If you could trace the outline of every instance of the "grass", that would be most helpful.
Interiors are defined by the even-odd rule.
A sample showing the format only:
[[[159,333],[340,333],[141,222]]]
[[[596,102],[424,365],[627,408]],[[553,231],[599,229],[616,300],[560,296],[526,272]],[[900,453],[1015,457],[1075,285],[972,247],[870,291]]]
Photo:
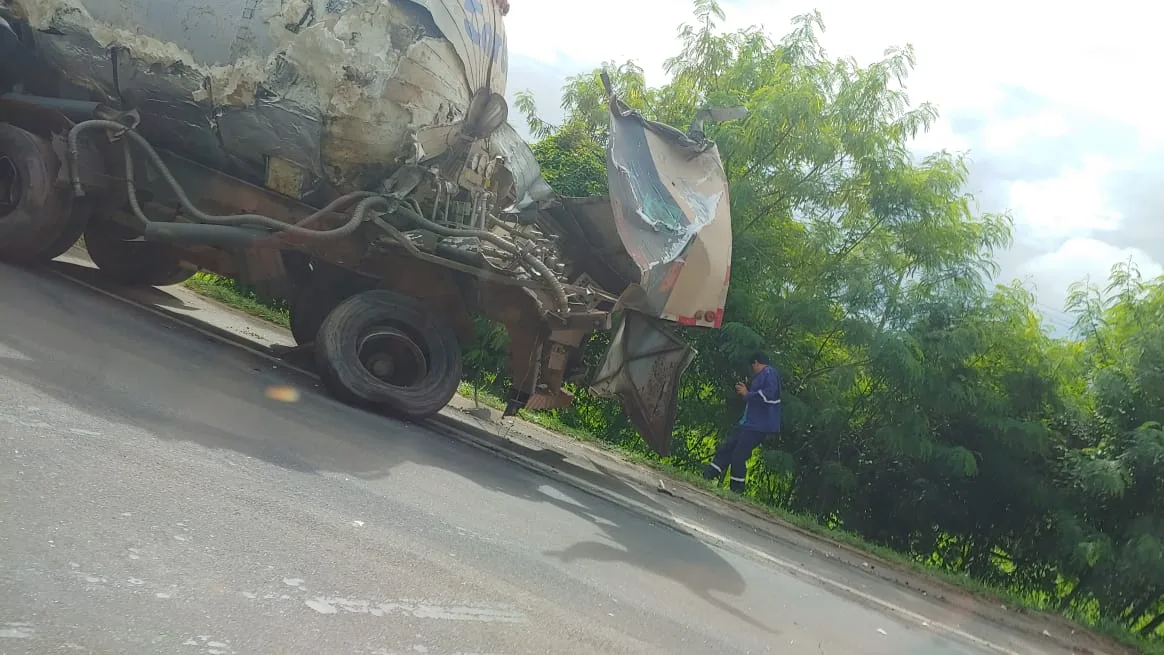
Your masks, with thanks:
[[[264,320],[284,328],[289,328],[289,313],[285,310],[275,308],[263,303],[252,294],[237,289],[229,279],[200,271],[184,283],[185,287],[201,295],[260,319]]]
[[[475,399],[480,404],[496,410],[504,410],[506,406],[505,401],[495,394],[486,389],[478,389],[475,396],[474,384],[463,380],[458,387],[458,394],[469,399]]]
[[[1148,655],[1164,655],[1164,642],[1147,640],[1115,622],[1091,616],[1080,617],[1062,613],[1052,606],[1050,600],[1026,592],[997,587],[964,574],[954,573],[869,541],[854,533],[822,524],[813,516],[799,514],[764,504],[752,498],[739,496],[693,472],[601,440],[586,432],[563,424],[553,414],[523,411],[520,417],[548,430],[615,453],[625,460],[651,469],[675,480],[681,481],[730,502],[742,505],[811,533],[850,547],[885,561],[903,570],[948,584],[965,592],[997,601],[1012,609],[1058,614],[1086,626],[1092,630]],[[206,273],[199,273],[185,283],[186,287],[197,293],[252,316],[286,328],[289,324],[288,312],[265,304],[253,295],[237,288],[232,280]],[[476,397],[479,404],[498,410],[504,409],[505,401],[487,389],[478,389]],[[474,384],[462,381],[458,389],[459,394],[470,399],[474,398]]]

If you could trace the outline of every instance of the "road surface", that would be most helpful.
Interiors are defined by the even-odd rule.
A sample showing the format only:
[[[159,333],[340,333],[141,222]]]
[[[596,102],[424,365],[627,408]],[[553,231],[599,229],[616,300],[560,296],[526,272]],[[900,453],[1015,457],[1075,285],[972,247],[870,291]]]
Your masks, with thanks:
[[[841,596],[760,559],[705,543],[435,432],[347,408],[313,390],[310,378],[47,272],[29,272],[0,265],[0,653],[321,654],[489,654],[710,653],[965,655],[1002,651]]]

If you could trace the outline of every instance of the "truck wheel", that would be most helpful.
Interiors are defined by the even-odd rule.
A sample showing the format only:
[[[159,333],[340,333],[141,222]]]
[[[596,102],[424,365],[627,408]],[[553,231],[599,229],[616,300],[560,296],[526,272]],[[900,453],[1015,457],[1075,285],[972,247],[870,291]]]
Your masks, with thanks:
[[[169,244],[131,240],[140,235],[132,229],[110,220],[95,219],[89,221],[84,231],[85,245],[90,258],[106,277],[119,284],[126,286],[167,286],[180,283],[191,277],[195,271],[183,267],[179,252]]]
[[[395,413],[416,420],[433,415],[446,405],[455,393],[460,382],[462,367],[460,347],[455,333],[449,324],[426,311],[414,300],[389,291],[373,290],[359,293],[341,302],[328,316],[318,331],[315,351],[318,370],[326,386],[339,398],[356,400],[383,406]]]
[[[325,280],[311,279],[298,293],[291,304],[289,315],[291,334],[298,345],[304,345],[316,341],[319,330],[327,317],[344,299],[345,295],[332,284],[328,284]]]
[[[61,165],[49,142],[35,135],[9,124],[0,123],[0,258],[18,263],[35,263],[53,258],[42,256],[52,248],[65,230],[72,213],[72,196],[63,189],[56,187],[56,179]]]

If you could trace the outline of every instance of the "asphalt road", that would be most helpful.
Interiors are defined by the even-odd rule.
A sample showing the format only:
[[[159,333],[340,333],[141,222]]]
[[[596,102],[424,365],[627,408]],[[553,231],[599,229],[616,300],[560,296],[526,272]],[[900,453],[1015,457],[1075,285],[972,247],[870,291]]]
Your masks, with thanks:
[[[398,653],[523,655],[625,653],[732,653],[946,655],[997,652],[840,596],[761,560],[687,536],[429,430],[347,408],[310,389],[310,381],[269,361],[121,303],[44,271],[32,273],[0,265],[0,654],[104,653],[389,655]],[[301,390],[298,398],[274,394],[287,386]]]

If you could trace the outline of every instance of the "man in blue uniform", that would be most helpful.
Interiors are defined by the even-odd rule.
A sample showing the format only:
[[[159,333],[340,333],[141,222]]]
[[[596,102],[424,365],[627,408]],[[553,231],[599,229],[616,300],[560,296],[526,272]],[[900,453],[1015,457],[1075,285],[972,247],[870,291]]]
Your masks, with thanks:
[[[756,447],[771,435],[780,431],[780,420],[781,384],[780,377],[764,353],[757,352],[752,356],[751,366],[754,376],[749,387],[739,382],[735,389],[745,400],[746,406],[744,414],[732,434],[717,450],[711,462],[705,467],[704,476],[708,480],[721,479],[730,468],[730,489],[741,494],[745,487],[747,461]]]

